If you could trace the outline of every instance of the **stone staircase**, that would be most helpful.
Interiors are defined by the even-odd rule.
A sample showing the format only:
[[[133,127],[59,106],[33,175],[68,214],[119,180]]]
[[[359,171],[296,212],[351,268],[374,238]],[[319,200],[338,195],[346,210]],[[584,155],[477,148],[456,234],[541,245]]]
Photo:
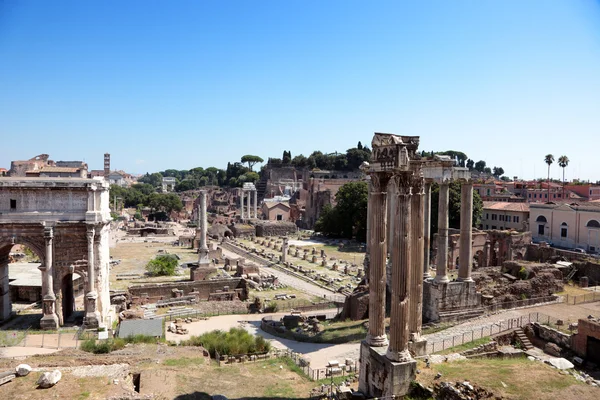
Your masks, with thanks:
[[[534,347],[524,332],[521,328],[519,328],[515,330],[516,340],[521,343],[522,346],[525,351],[532,349]]]

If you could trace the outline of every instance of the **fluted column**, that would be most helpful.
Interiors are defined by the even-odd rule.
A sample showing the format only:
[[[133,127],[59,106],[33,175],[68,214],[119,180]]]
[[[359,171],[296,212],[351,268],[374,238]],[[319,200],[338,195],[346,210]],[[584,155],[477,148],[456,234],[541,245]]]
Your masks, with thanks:
[[[424,185],[424,194],[423,198],[424,206],[423,216],[424,220],[423,243],[424,250],[423,259],[423,279],[427,279],[431,276],[429,272],[430,256],[430,250],[431,244],[430,240],[431,230],[431,182],[425,180]]]
[[[246,201],[247,207],[247,218],[250,219],[252,218],[251,203],[251,195],[250,191],[246,191],[247,203]]]
[[[200,193],[199,218],[200,235],[199,242],[199,260],[198,262],[199,266],[203,264],[209,264],[210,262],[208,255],[209,251],[207,245],[207,192],[203,190]]]
[[[253,192],[253,196],[254,218],[256,219],[258,218],[257,209],[257,192],[256,188]]]
[[[415,176],[412,186],[411,209],[411,243],[410,247],[411,251],[410,300],[409,330],[411,336],[411,340],[415,341],[419,339],[421,335],[422,317],[423,289],[424,263],[424,232],[425,222],[423,217],[425,210],[424,197],[425,197],[423,177]]]
[[[369,328],[367,339],[368,345],[379,347],[387,345],[387,338],[385,332],[385,308],[386,274],[387,243],[386,236],[387,204],[387,186],[389,179],[388,175],[383,173],[371,173],[371,186],[368,201],[368,218],[369,232],[368,243],[370,259],[369,272]]]
[[[40,322],[41,329],[56,329],[58,326],[58,318],[56,314],[56,298],[53,287],[53,242],[54,232],[52,227],[44,227],[45,251],[45,257],[44,264],[38,268],[42,271],[42,286],[43,308],[43,316]]]
[[[395,200],[396,204],[394,216],[394,234],[390,241],[391,247],[392,281],[390,325],[390,337],[389,346],[386,354],[387,358],[395,362],[404,362],[412,359],[408,350],[409,332],[409,307],[411,276],[411,240],[412,236],[411,227],[411,194],[412,172],[400,172],[392,178],[395,185],[396,196]]]
[[[471,277],[473,255],[472,254],[472,223],[473,201],[473,186],[472,182],[468,181],[461,184],[461,210],[460,233],[459,271],[457,280],[469,282],[473,281]]]
[[[450,281],[447,275],[448,251],[448,234],[449,218],[448,214],[449,198],[449,182],[444,182],[440,184],[439,192],[438,211],[438,240],[436,273],[435,282],[440,283],[445,283]]]

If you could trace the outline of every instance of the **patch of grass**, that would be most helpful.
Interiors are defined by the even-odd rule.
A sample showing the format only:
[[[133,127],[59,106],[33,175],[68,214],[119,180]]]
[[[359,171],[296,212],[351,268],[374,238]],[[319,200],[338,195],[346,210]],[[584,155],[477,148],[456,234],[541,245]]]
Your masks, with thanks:
[[[16,346],[23,341],[25,336],[25,332],[17,331],[0,331],[0,347],[11,346]]]
[[[158,342],[165,340],[163,339],[157,338],[153,336],[141,334],[136,334],[138,335],[133,335],[122,338],[126,343],[137,344],[139,343],[154,344]]]
[[[81,393],[80,393],[78,397],[79,400],[83,400],[89,398],[89,397],[91,393],[89,391],[85,391]]]
[[[185,358],[179,358],[167,359],[163,361],[163,365],[167,366],[186,367],[198,365],[203,365],[205,361],[206,360],[202,357],[192,358],[187,358],[183,357]]]
[[[483,338],[477,339],[473,341],[452,347],[436,353],[437,354],[442,354],[459,353],[479,346],[491,342],[491,337],[485,337]]]
[[[452,324],[446,323],[442,323],[434,325],[428,326],[427,326],[422,329],[422,334],[425,335],[436,333],[447,329],[453,326]]]
[[[101,340],[97,341],[94,339],[90,339],[86,340],[81,344],[80,348],[82,351],[89,352],[95,354],[107,354],[113,351],[123,349],[126,343],[123,339],[117,338],[113,339]]]
[[[550,393],[562,390],[574,385],[581,384],[569,375],[561,375],[555,370],[548,366],[538,362],[532,362],[525,358],[514,358],[512,359],[474,359],[449,363],[437,364],[432,366],[433,372],[441,372],[444,380],[451,381],[463,380],[467,377],[472,377],[472,382],[492,390],[497,394],[501,394],[509,398],[526,400],[540,397],[539,393]]]

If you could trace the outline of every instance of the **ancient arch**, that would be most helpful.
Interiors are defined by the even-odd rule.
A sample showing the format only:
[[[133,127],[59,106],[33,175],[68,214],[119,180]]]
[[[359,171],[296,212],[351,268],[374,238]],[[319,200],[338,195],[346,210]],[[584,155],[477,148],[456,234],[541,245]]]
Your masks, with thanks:
[[[108,237],[110,226],[110,217],[108,193],[108,183],[103,180],[72,178],[0,178],[0,320],[7,319],[12,311],[8,286],[8,255],[13,244],[24,244],[39,256],[41,260],[43,315],[39,325],[44,329],[54,329],[63,324],[72,311],[73,301],[72,273],[76,272],[86,279],[84,324],[91,328],[108,323],[110,306],[108,273],[109,269]]]

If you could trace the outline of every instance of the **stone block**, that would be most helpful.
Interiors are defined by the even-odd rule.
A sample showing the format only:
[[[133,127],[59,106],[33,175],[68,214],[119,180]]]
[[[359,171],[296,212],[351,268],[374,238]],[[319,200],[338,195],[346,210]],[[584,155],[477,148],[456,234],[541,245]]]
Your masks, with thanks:
[[[59,370],[55,370],[51,372],[44,372],[39,378],[37,382],[37,385],[41,388],[49,388],[53,386],[60,381],[60,380],[62,376],[61,372]]]
[[[359,391],[369,397],[380,397],[405,396],[410,390],[410,384],[415,379],[417,364],[415,360],[399,363],[389,360],[385,355],[388,347],[370,347],[364,340],[361,344],[360,357],[361,364],[359,382]]]

